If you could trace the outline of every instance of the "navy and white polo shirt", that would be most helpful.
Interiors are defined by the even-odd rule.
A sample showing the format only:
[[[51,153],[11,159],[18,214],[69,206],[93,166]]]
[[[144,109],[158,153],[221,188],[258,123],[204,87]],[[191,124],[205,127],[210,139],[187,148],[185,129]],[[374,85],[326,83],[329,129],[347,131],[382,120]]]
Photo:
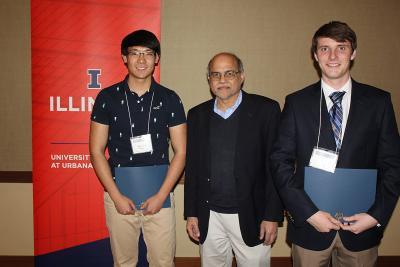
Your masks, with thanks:
[[[127,167],[169,164],[169,127],[173,127],[186,122],[186,119],[183,105],[178,95],[173,91],[160,85],[153,80],[149,91],[139,97],[136,93],[130,91],[127,82],[127,78],[121,82],[113,85],[100,91],[96,99],[91,116],[91,120],[109,126],[108,144],[107,145],[109,156],[108,160],[113,174],[115,167]],[[131,131],[131,127],[134,136],[147,134],[148,128],[151,135],[153,150],[152,152],[137,154],[133,154],[130,143]],[[131,124],[129,119],[127,102],[129,103],[129,107],[131,119]],[[151,105],[151,112],[149,118],[150,107]]]

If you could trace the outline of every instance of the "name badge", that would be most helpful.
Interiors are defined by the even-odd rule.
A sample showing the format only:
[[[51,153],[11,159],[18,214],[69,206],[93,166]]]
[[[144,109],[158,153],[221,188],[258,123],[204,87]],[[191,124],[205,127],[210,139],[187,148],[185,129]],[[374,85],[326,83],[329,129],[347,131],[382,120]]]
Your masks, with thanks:
[[[334,151],[324,149],[315,147],[314,148],[310,159],[309,166],[323,170],[329,172],[334,173],[337,164],[338,158],[338,154]]]
[[[133,154],[137,154],[151,152],[153,151],[151,136],[151,134],[147,134],[143,135],[132,137],[130,139]]]

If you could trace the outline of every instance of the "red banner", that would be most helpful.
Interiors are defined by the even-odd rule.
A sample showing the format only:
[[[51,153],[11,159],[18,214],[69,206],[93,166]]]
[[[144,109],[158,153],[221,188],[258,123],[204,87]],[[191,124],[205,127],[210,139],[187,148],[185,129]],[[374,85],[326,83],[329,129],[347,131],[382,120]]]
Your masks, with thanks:
[[[103,204],[103,190],[93,171],[88,150],[88,139],[90,115],[95,98],[99,90],[123,79],[127,72],[120,55],[120,43],[124,36],[137,29],[148,29],[160,37],[160,0],[31,0],[32,51],[32,96],[34,213],[35,255],[41,255],[88,243],[108,237],[105,222]],[[156,68],[156,80],[160,72]]]

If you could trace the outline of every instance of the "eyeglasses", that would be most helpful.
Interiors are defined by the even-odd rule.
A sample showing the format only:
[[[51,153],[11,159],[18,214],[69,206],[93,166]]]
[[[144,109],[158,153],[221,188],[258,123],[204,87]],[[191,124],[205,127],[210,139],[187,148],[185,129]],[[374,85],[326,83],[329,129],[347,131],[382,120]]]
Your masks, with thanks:
[[[139,51],[141,50],[130,50],[132,51],[128,51],[128,55],[134,58],[140,58],[141,54],[145,59],[153,59],[154,55],[155,57],[155,52],[151,50]]]
[[[238,73],[241,73],[241,71],[228,70],[223,73],[217,72],[210,72],[208,76],[210,80],[217,81],[219,81],[220,80],[222,76],[227,80],[232,80],[236,78]]]

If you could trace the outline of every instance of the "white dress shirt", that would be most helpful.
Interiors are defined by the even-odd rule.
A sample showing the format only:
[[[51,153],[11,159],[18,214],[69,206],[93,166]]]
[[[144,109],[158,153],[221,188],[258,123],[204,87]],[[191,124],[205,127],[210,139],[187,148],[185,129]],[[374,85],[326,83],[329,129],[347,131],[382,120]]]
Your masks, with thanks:
[[[347,92],[343,95],[342,102],[342,108],[343,116],[342,120],[341,139],[341,143],[343,143],[343,139],[347,123],[350,108],[351,98],[352,87],[351,78],[349,78],[349,80],[345,83],[343,87],[338,90],[337,90],[333,88],[327,84],[321,79],[321,84],[322,88],[325,98],[327,109],[329,113],[329,111],[333,105],[333,103],[329,96],[334,92],[337,92],[342,91]]]

